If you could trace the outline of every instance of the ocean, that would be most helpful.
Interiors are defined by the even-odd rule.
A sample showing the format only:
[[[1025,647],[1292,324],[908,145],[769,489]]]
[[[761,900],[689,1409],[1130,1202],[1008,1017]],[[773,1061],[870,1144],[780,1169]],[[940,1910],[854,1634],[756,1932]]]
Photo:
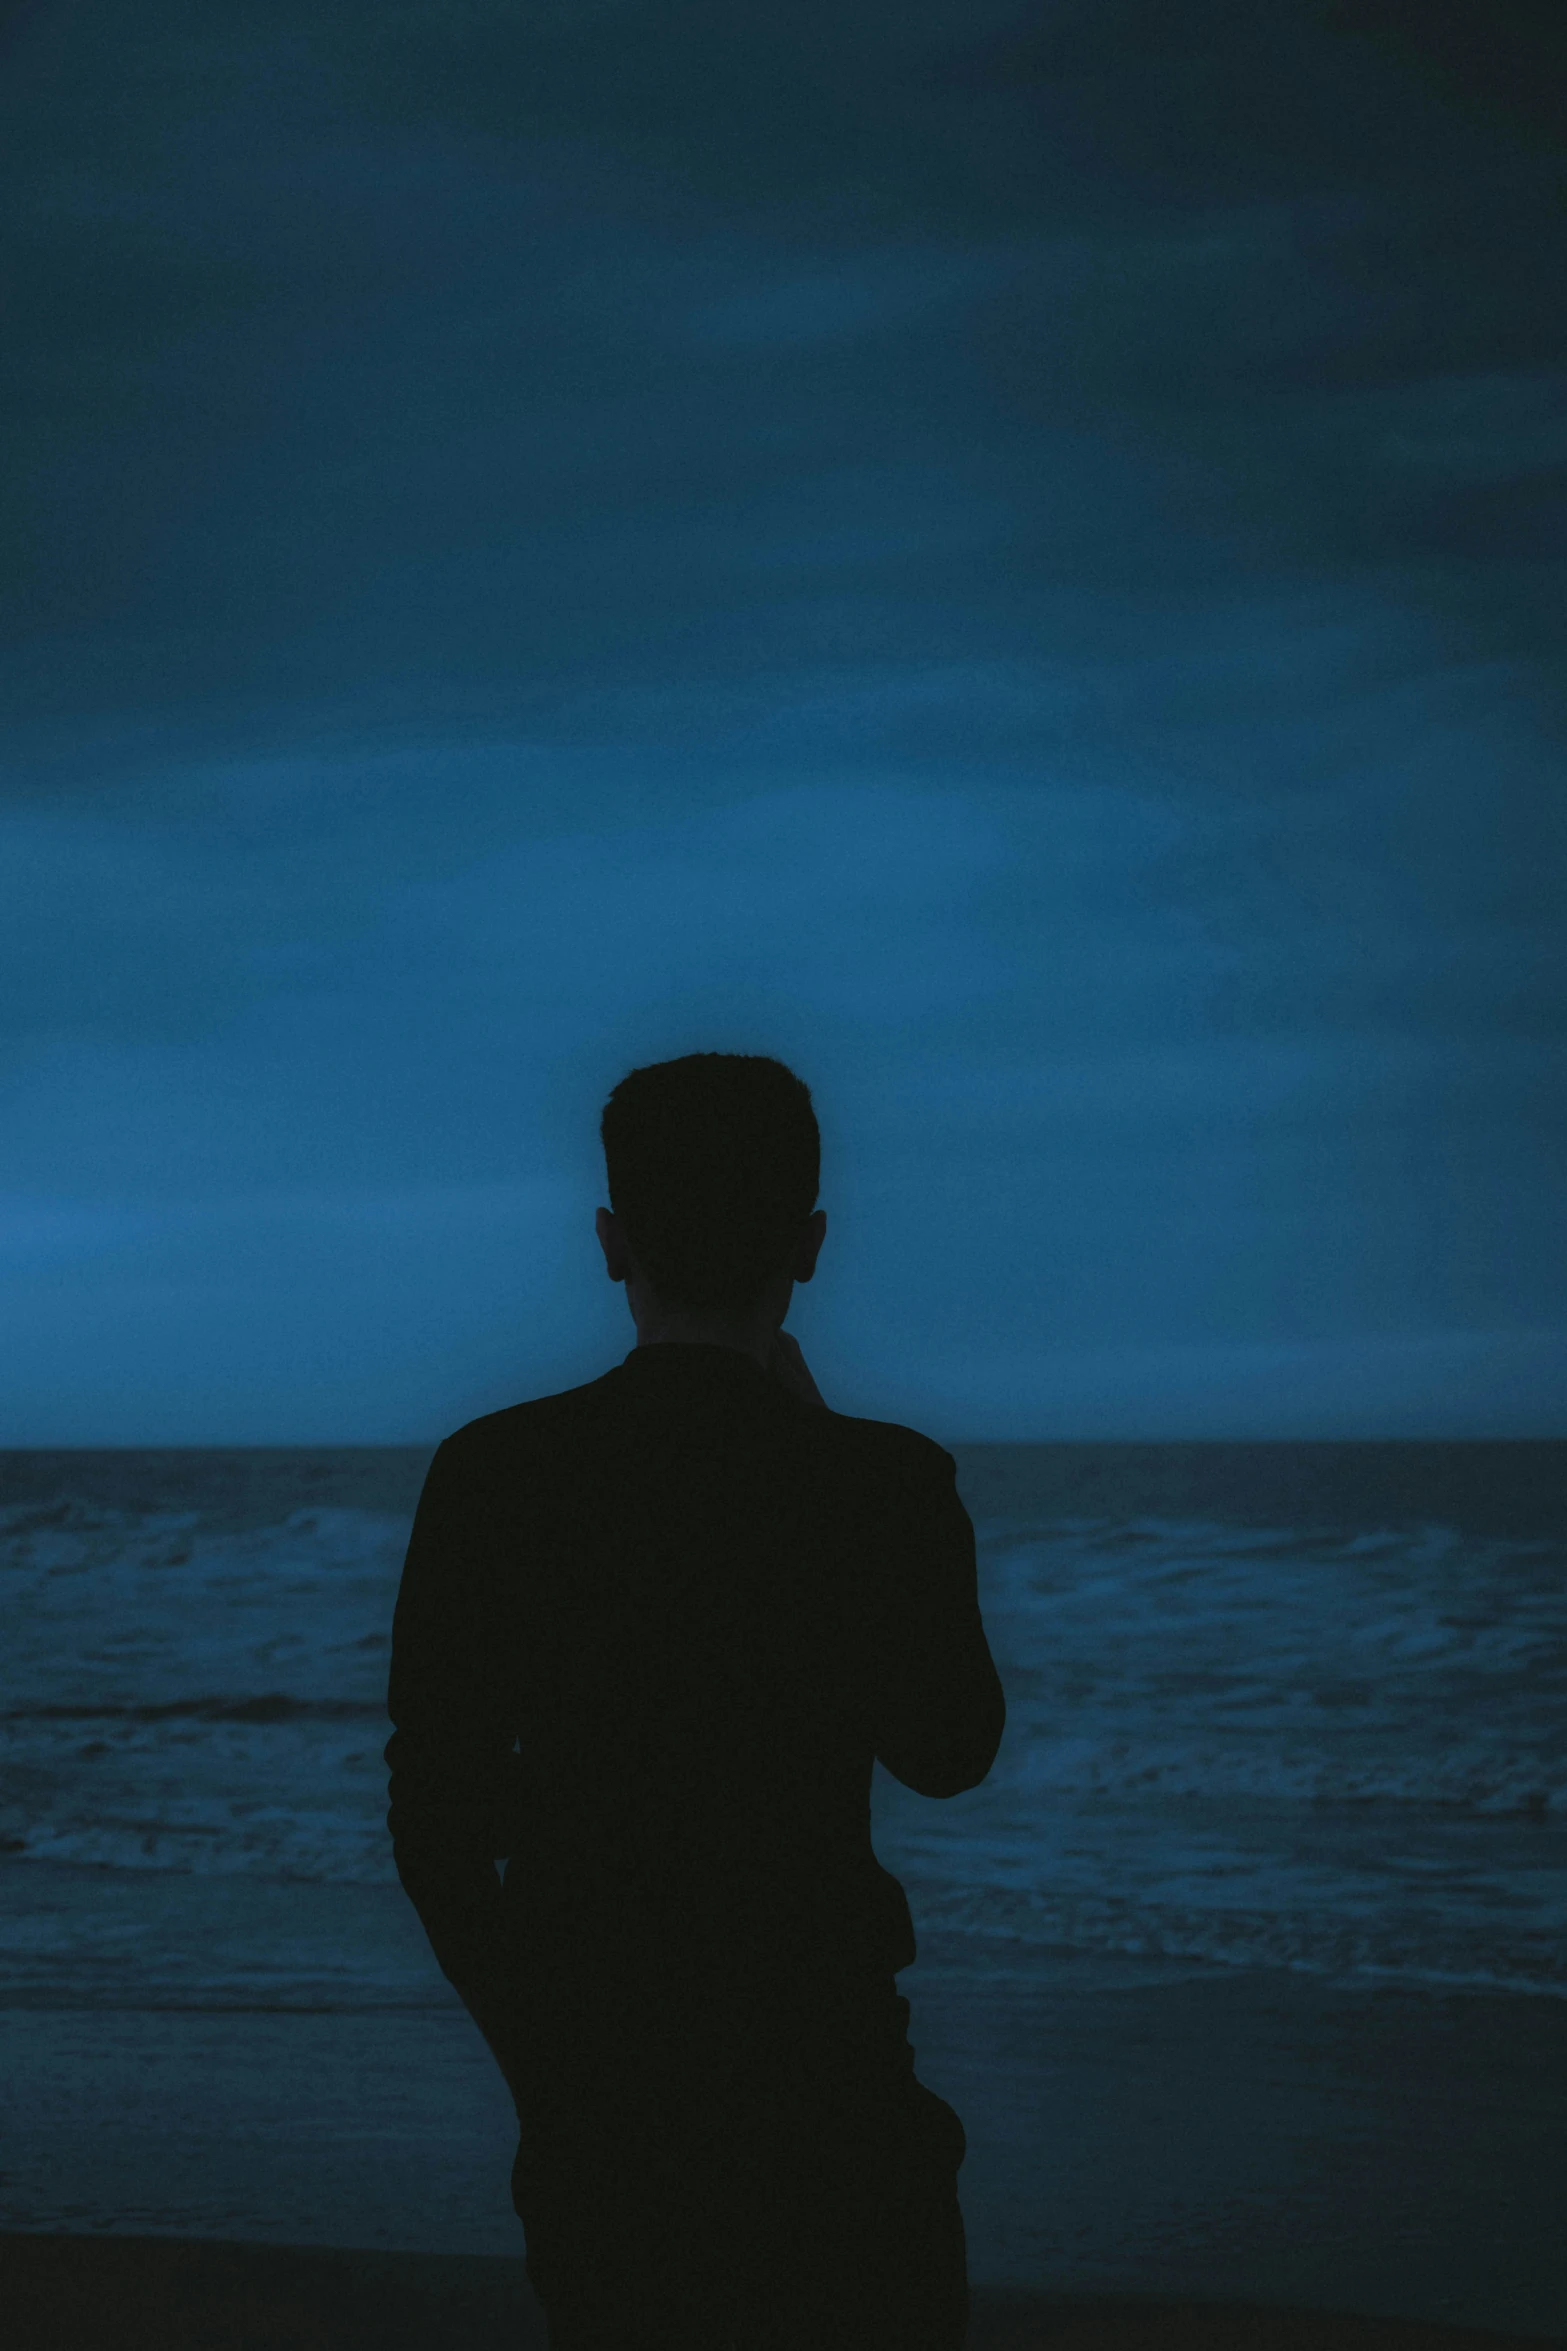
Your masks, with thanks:
[[[952,1445],[978,1539],[981,1602],[1010,1710],[1001,1755],[984,1785],[946,1803],[922,1800],[876,1769],[871,1818],[877,1853],[908,1890],[920,1955],[902,1975],[918,2077],[956,2108],[968,2139],[959,2185],[974,2284],[1215,2297],[1504,2329],[1560,2343],[1567,2309],[1567,1444]],[[429,1447],[0,1452],[0,2228],[521,2257],[524,2239],[508,2196],[517,2120],[505,2087],[395,1879],[385,1827],[385,1690],[392,1606]]]
[[[1213,1968],[1291,1970],[1331,1983],[1475,1990],[1535,2003],[1567,1997],[1567,1444],[954,1445],[961,1489],[977,1528],[981,1606],[1008,1700],[1007,1737],[984,1786],[938,1805],[875,1773],[872,1828],[880,1860],[906,1885],[923,1955],[968,1951],[991,1972],[1026,1978],[1044,1957],[1177,1959]],[[384,1706],[391,1617],[412,1512],[432,1447],[11,1451],[0,1455],[0,2006],[338,2012],[449,2006],[452,1995],[404,1915],[385,1828]],[[342,1946],[326,1888],[381,1889]]]

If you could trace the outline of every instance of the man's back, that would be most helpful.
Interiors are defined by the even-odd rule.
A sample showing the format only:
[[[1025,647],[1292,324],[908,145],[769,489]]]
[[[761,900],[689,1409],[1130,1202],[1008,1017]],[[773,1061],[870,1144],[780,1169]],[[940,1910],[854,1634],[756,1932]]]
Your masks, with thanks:
[[[415,1521],[394,1630],[390,1821],[400,1873],[454,1982],[505,1978],[560,2049],[567,2013],[631,2032],[656,1984],[667,2025],[680,2008],[713,2035],[763,2009],[808,2024],[912,1961],[915,1943],[901,1887],[874,1860],[868,1815],[873,1756],[920,1793],[944,1797],[977,1784],[992,1765],[1004,1724],[1004,1700],[978,1612],[972,1528],[956,1494],[951,1457],[914,1431],[805,1406],[734,1347],[642,1345],[599,1381],[469,1422],[438,1450]],[[505,1855],[505,1888],[488,1921],[479,1870]]]

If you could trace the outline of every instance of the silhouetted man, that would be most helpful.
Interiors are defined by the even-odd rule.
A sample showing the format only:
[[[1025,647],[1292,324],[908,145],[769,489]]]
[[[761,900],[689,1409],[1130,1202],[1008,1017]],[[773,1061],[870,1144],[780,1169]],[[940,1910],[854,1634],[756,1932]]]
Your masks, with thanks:
[[[832,1413],[780,1323],[822,1246],[818,1128],[805,1084],[767,1057],[700,1054],[632,1071],[612,1092],[601,1122],[611,1200],[596,1221],[610,1279],[625,1281],[639,1340],[621,1364],[587,1385],[480,1417],[444,1440],[431,1463],[412,1530],[392,1632],[389,1825],[399,1874],[434,1948],[507,2076],[521,2127],[512,2191],[553,2350],[960,2351],[967,2319],[966,2247],[955,2179],[966,2145],[958,2115],[916,2080],[896,1974],[917,1956],[904,1890],[875,1860],[869,1828],[873,1757],[918,1793],[948,1798],[983,1781],[1000,1746],[1006,1706],[978,1610],[974,1541],[948,1452],[907,1427]]]

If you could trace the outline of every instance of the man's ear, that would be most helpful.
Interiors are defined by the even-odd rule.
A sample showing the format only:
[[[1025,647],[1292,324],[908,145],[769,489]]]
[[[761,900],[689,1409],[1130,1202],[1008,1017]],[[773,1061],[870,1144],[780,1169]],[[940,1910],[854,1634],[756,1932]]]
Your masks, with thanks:
[[[813,1278],[817,1256],[825,1236],[827,1221],[825,1211],[815,1210],[798,1244],[791,1269],[792,1277],[797,1282],[808,1282]]]
[[[611,1210],[601,1206],[596,1210],[595,1229],[605,1257],[607,1275],[614,1281],[619,1282],[625,1279],[629,1270],[629,1256],[624,1237]]]

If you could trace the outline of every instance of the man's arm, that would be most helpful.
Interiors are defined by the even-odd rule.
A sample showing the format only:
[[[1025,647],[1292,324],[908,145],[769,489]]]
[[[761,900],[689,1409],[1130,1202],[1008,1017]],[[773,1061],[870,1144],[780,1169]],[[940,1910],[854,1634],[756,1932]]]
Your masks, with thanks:
[[[920,1794],[939,1798],[969,1791],[989,1775],[1004,1734],[1007,1704],[979,1610],[974,1528],[956,1488],[954,1457],[928,1440],[915,1440],[919,1450],[907,1465],[912,1494],[907,1526],[873,1659],[873,1733],[877,1757],[903,1784]],[[780,1328],[769,1361],[770,1374],[801,1401],[826,1408],[796,1340]]]
[[[436,1449],[413,1521],[393,1622],[387,1711],[396,1727],[384,1750],[390,1777],[387,1821],[400,1883],[416,1907],[439,1965],[500,2057],[505,1970],[496,1857],[507,1853],[517,1767],[507,1685],[497,1548],[484,1494],[450,1438]]]
[[[872,1656],[873,1733],[876,1756],[902,1784],[927,1797],[949,1798],[978,1786],[993,1767],[1007,1723],[1004,1690],[991,1653],[978,1601],[975,1533],[956,1487],[954,1458],[931,1441],[915,1439],[919,1449],[908,1464],[909,1491],[892,1575],[883,1597],[883,1616]]]

